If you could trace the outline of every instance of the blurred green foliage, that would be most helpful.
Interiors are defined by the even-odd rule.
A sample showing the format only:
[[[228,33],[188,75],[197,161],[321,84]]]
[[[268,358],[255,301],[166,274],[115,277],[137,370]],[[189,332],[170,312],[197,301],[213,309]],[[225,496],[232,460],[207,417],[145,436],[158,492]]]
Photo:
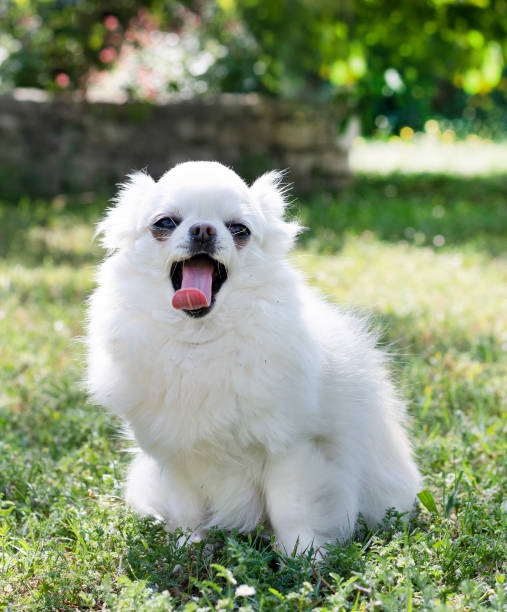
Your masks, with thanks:
[[[0,77],[9,84],[21,87],[35,87],[51,90],[65,89],[69,86],[73,89],[84,88],[91,68],[103,69],[114,64],[131,20],[137,18],[142,28],[143,7],[149,6],[155,11],[164,11],[166,24],[177,28],[178,20],[174,8],[181,5],[177,2],[154,0],[143,2],[136,0],[107,0],[103,2],[96,0],[14,0],[10,2],[0,2],[0,18],[6,25],[4,33],[0,33],[0,43],[9,55],[0,66]]]
[[[429,117],[442,117],[455,121],[454,130],[459,133],[467,126],[468,131],[480,132],[483,122],[487,124],[486,136],[504,135],[507,122],[507,80],[504,63],[507,40],[507,0],[416,0],[401,3],[395,0],[184,0],[106,0],[17,0],[0,3],[0,14],[8,28],[0,38],[0,48],[7,55],[0,65],[0,85],[35,86],[47,89],[85,88],[90,69],[105,69],[114,65],[125,39],[133,38],[132,29],[159,29],[176,33],[190,28],[202,49],[212,40],[216,51],[214,61],[201,77],[207,84],[207,91],[247,92],[256,91],[279,97],[313,100],[343,101],[361,117],[364,131],[388,134],[406,125],[420,130]],[[134,43],[143,44],[138,36]]]
[[[502,77],[507,39],[507,3],[503,0],[415,0],[408,2],[393,0],[321,0],[314,2],[307,0],[218,0],[221,8],[212,16],[217,35],[229,51],[212,69],[221,79],[220,88],[239,91],[262,90],[279,96],[327,99],[344,99],[361,115],[364,129],[376,127],[387,132],[405,125],[420,129],[429,117],[439,116],[471,122],[489,116],[490,123],[498,129],[505,121],[507,79]]]

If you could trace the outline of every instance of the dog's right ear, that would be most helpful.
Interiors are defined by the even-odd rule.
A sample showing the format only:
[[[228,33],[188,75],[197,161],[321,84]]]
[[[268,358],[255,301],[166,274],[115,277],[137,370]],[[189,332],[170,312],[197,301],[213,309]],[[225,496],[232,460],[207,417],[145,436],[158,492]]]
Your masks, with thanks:
[[[156,183],[146,172],[136,172],[129,175],[126,182],[120,185],[118,193],[112,200],[113,206],[108,209],[103,220],[98,223],[94,237],[98,236],[103,247],[109,250],[119,249],[134,242],[141,228],[139,224],[140,214],[143,208],[143,203],[152,191]]]

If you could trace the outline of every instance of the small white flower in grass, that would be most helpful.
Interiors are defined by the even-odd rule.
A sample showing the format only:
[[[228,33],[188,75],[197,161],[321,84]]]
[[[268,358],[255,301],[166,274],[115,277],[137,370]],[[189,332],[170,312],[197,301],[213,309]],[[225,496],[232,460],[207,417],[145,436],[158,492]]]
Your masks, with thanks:
[[[58,333],[63,333],[66,329],[66,327],[63,321],[59,320],[55,320],[53,324],[53,329]]]
[[[242,584],[237,587],[235,591],[235,596],[238,597],[249,597],[255,595],[256,591],[254,587],[244,584]]]

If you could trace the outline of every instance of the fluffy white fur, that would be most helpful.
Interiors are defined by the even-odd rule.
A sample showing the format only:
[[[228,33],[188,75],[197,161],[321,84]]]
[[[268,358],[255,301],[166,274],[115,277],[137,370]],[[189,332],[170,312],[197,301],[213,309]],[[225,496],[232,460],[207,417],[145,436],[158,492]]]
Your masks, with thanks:
[[[279,544],[290,552],[299,541],[299,550],[351,536],[359,511],[372,526],[379,522],[388,508],[410,511],[421,482],[403,425],[404,407],[386,374],[385,357],[362,321],[331,306],[309,289],[285,257],[299,231],[297,224],[284,221],[284,199],[277,172],[263,175],[250,188],[230,169],[213,162],[188,162],[171,169],[157,182],[144,173],[133,174],[121,189],[116,202],[97,229],[110,253],[99,269],[98,286],[90,301],[88,336],[88,386],[93,399],[125,419],[138,447],[127,478],[126,498],[138,511],[162,518],[169,529],[188,528],[201,537],[211,525],[249,532],[261,521],[273,528]],[[211,223],[217,228],[217,257],[228,269],[228,278],[217,295],[215,306],[206,316],[196,319],[170,305],[174,291],[168,275],[172,262],[186,256],[188,228],[199,220]],[[165,214],[178,215],[183,220],[166,241],[155,240],[150,231],[153,220]],[[238,249],[224,223],[232,220],[246,224],[252,232],[247,244]]]

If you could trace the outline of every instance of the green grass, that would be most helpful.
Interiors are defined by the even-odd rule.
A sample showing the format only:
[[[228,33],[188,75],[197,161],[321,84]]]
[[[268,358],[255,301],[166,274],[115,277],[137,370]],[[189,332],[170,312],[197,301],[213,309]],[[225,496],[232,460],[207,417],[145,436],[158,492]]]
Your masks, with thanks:
[[[52,201],[0,206],[0,610],[168,610],[172,609],[333,610],[504,610],[507,605],[507,553],[505,353],[507,346],[507,263],[501,252],[507,244],[506,177],[464,179],[429,176],[362,177],[339,197],[321,193],[293,207],[310,228],[293,259],[332,300],[373,313],[392,352],[395,374],[410,403],[414,442],[427,489],[418,513],[408,527],[394,515],[375,534],[360,528],[354,541],[343,547],[331,546],[326,563],[314,563],[309,556],[282,557],[261,534],[211,533],[206,551],[201,544],[177,550],[174,538],[152,521],[136,517],[121,500],[121,484],[128,458],[113,418],[88,403],[81,387],[82,351],[80,344],[85,301],[93,287],[93,267],[102,254],[91,242],[92,225],[106,202]],[[247,598],[234,593],[241,583],[254,587],[256,594]]]

